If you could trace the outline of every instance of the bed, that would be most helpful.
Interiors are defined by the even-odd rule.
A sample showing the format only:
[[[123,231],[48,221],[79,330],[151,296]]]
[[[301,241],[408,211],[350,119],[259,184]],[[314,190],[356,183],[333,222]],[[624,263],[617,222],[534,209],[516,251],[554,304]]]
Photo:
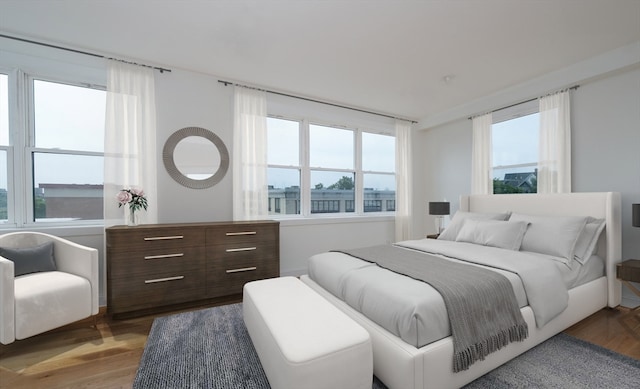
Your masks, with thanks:
[[[374,365],[374,374],[390,388],[449,388],[461,387],[601,309],[607,306],[614,307],[619,305],[621,297],[621,284],[616,278],[616,264],[621,261],[621,217],[620,194],[611,192],[597,193],[480,195],[464,196],[460,198],[460,211],[479,214],[504,213],[511,215],[536,215],[544,217],[575,216],[588,216],[591,220],[604,219],[604,227],[597,237],[596,256],[601,259],[601,273],[578,280],[579,276],[574,276],[567,284],[567,303],[560,313],[544,321],[544,325],[536,325],[536,319],[541,322],[530,305],[524,305],[519,309],[528,326],[528,337],[523,341],[513,342],[490,354],[483,360],[473,363],[468,369],[454,373],[452,367],[454,349],[451,335],[423,344],[424,338],[417,343],[403,339],[357,310],[330,291],[331,287],[323,287],[308,274],[301,277],[303,281],[365,328],[371,335],[373,347]],[[428,246],[445,244],[429,239],[408,242],[409,246]],[[319,255],[333,257],[342,256],[345,264],[355,259],[347,254],[332,252]],[[520,292],[519,301],[523,300]],[[462,242],[467,245],[474,243]]]

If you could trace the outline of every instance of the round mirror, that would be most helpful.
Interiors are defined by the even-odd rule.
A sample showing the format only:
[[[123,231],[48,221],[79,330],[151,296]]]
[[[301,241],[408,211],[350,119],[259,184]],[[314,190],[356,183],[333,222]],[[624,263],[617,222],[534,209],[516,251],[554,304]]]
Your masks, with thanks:
[[[176,146],[173,153],[173,160],[178,170],[185,176],[191,179],[198,180],[204,180],[213,176],[220,165],[220,154],[216,146],[206,138],[195,136],[188,136],[179,141]]]
[[[167,171],[174,180],[184,186],[195,189],[201,189],[208,188],[218,183],[227,172],[229,164],[229,156],[227,148],[219,137],[213,133],[205,129],[197,127],[188,127],[177,131],[168,138],[163,149],[163,160]]]

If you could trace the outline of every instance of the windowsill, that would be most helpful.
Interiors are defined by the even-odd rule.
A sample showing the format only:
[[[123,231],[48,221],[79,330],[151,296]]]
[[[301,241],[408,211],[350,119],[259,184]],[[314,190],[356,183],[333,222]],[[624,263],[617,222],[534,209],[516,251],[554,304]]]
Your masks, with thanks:
[[[0,234],[15,232],[22,232],[26,231],[47,233],[61,237],[70,236],[83,236],[104,235],[104,225],[101,224],[97,225],[93,224],[94,225],[64,226],[57,226],[35,225],[24,227],[6,227],[0,226]]]
[[[393,222],[396,216],[392,214],[390,215],[374,215],[352,216],[325,216],[309,217],[305,218],[301,217],[276,217],[270,216],[269,219],[279,221],[280,225],[285,227],[292,226],[300,226],[321,225],[355,223],[380,223]],[[4,227],[0,225],[0,234],[4,234],[14,232],[28,231],[48,233],[63,237],[68,236],[82,236],[103,235],[105,226],[100,224],[98,225],[58,226],[50,226],[42,225],[23,227]]]
[[[310,217],[305,218],[301,217],[283,217],[277,218],[270,214],[270,219],[279,221],[281,226],[316,225],[338,224],[353,223],[391,222],[395,220],[395,215],[381,215],[375,216],[371,215],[355,216],[332,216]]]

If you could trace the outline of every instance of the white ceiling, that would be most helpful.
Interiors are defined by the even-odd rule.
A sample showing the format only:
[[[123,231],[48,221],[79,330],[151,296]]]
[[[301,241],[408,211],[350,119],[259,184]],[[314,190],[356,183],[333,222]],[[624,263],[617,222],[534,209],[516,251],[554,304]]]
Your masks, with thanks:
[[[0,28],[1,32],[171,68],[197,71],[261,87],[414,119],[423,119],[515,85],[627,45],[640,41],[640,0],[440,0],[436,1],[376,0],[315,1],[311,0],[208,1],[200,0],[74,0],[44,1],[0,0]],[[451,76],[450,82],[444,82],[444,76]]]

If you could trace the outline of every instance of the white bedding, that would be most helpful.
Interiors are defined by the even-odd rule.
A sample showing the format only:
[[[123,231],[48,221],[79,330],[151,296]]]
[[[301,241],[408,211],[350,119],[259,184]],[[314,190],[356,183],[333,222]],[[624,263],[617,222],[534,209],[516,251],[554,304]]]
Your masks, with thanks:
[[[383,269],[374,264],[337,252],[329,252],[316,255],[309,259],[309,277],[330,292],[387,330],[415,347],[420,347],[451,335],[446,308],[440,294],[428,284]],[[447,256],[479,256],[486,259],[494,257],[504,261],[515,256],[528,261],[546,263],[553,273],[549,278],[557,278],[564,288],[569,289],[602,276],[604,267],[603,261],[594,255],[584,266],[573,260],[569,266],[548,256],[514,251],[465,243],[426,239],[421,240],[402,242],[401,245],[437,254],[441,257],[450,260],[456,260]],[[521,279],[517,274],[496,268],[489,268],[504,275],[512,284],[519,307],[530,305]],[[557,300],[562,302],[562,296],[558,296]],[[558,306],[555,311],[565,309]]]

